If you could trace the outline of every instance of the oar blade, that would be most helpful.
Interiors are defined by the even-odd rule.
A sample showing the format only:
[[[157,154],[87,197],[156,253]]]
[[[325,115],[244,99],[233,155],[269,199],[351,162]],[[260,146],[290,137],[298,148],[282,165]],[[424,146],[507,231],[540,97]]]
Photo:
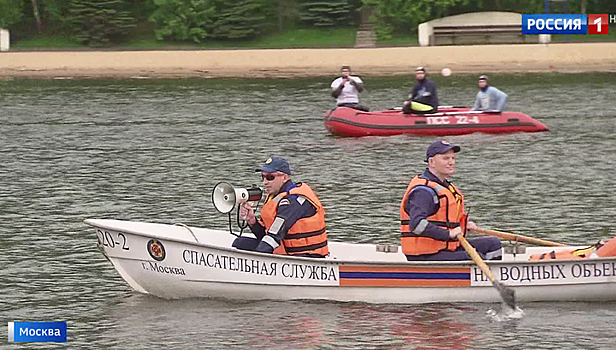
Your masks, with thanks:
[[[515,297],[515,293],[513,289],[509,288],[497,280],[493,280],[492,282],[495,287],[499,292],[503,300],[512,310],[516,310]]]

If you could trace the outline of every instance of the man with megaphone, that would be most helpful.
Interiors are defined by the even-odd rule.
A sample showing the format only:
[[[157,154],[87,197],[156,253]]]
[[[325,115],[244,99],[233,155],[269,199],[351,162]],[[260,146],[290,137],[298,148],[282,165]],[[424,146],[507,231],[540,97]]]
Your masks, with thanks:
[[[240,205],[239,214],[245,219],[256,239],[249,237],[239,237],[234,241],[233,246],[239,249],[256,251],[266,253],[276,253],[297,256],[322,258],[329,254],[325,219],[325,211],[318,197],[308,185],[303,183],[294,183],[291,179],[292,172],[287,159],[276,157],[271,157],[266,160],[265,164],[257,168],[255,172],[261,172],[263,183],[268,195],[258,220],[253,208],[245,202]]]

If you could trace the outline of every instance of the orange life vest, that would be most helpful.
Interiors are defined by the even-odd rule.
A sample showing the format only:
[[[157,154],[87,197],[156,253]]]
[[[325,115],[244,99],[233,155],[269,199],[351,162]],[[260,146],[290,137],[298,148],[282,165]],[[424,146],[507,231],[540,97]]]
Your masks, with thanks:
[[[329,253],[327,242],[327,236],[325,220],[325,210],[317,196],[309,186],[298,182],[296,187],[286,192],[279,193],[275,196],[269,196],[261,210],[261,221],[267,231],[272,225],[276,217],[279,202],[286,197],[291,194],[302,196],[312,203],[316,209],[316,214],[310,217],[298,219],[295,223],[288,231],[280,246],[273,253],[280,254],[294,255],[303,254],[317,254],[325,256]]]
[[[543,260],[548,260],[571,259],[581,259],[590,257],[593,251],[594,246],[590,247],[576,250],[570,250],[552,251],[547,253],[537,254],[532,254],[529,259],[530,261]]]
[[[416,186],[426,186],[434,190],[438,203],[439,207],[436,213],[426,218],[427,221],[435,225],[451,230],[459,226],[465,225],[464,204],[464,197],[457,187],[452,184],[447,188],[433,181],[421,177],[417,175],[411,181],[404,195],[400,206],[401,226],[401,241],[403,253],[407,255],[414,255],[433,254],[443,250],[455,251],[461,244],[457,241],[442,241],[420,234],[414,233],[410,226],[410,218],[406,209],[406,205],[409,194]]]
[[[616,256],[616,237],[606,243],[600,242],[588,247],[574,250],[552,251],[548,253],[534,254],[530,256],[529,260],[533,261],[538,260],[567,259],[579,259],[592,257],[591,256],[594,251],[598,257],[605,257]]]
[[[597,249],[596,254],[600,257],[609,257],[616,256],[616,236],[602,246]]]

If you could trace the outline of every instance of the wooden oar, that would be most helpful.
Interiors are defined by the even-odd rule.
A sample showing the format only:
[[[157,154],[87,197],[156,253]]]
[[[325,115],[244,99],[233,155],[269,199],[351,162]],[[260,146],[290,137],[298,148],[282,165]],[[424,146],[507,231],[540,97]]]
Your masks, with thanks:
[[[503,300],[511,309],[516,310],[515,298],[515,294],[513,290],[509,288],[496,279],[491,270],[476,251],[474,247],[470,245],[470,244],[462,235],[458,235],[457,237],[463,247],[475,263],[483,272],[488,278],[491,282],[493,286],[497,289],[500,295]]]
[[[564,246],[564,244],[559,243],[526,236],[511,233],[500,231],[487,229],[477,228],[474,232],[495,236],[504,239],[508,240],[524,242],[532,244],[540,245],[545,246],[553,246],[555,247],[560,246]]]

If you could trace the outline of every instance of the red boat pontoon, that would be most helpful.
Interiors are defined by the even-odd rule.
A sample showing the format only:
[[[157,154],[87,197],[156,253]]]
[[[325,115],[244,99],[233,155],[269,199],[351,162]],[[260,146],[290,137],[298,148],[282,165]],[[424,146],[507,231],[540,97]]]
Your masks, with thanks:
[[[474,133],[500,134],[505,133],[528,132],[537,132],[548,131],[547,126],[527,115],[519,112],[503,112],[499,113],[472,111],[466,107],[439,107],[439,113],[424,115],[405,114],[400,110],[390,110],[370,112],[365,112],[350,108],[339,107],[327,111],[324,123],[329,132],[337,136],[359,137],[364,136],[383,136],[403,134],[440,136],[449,135],[460,135]]]

